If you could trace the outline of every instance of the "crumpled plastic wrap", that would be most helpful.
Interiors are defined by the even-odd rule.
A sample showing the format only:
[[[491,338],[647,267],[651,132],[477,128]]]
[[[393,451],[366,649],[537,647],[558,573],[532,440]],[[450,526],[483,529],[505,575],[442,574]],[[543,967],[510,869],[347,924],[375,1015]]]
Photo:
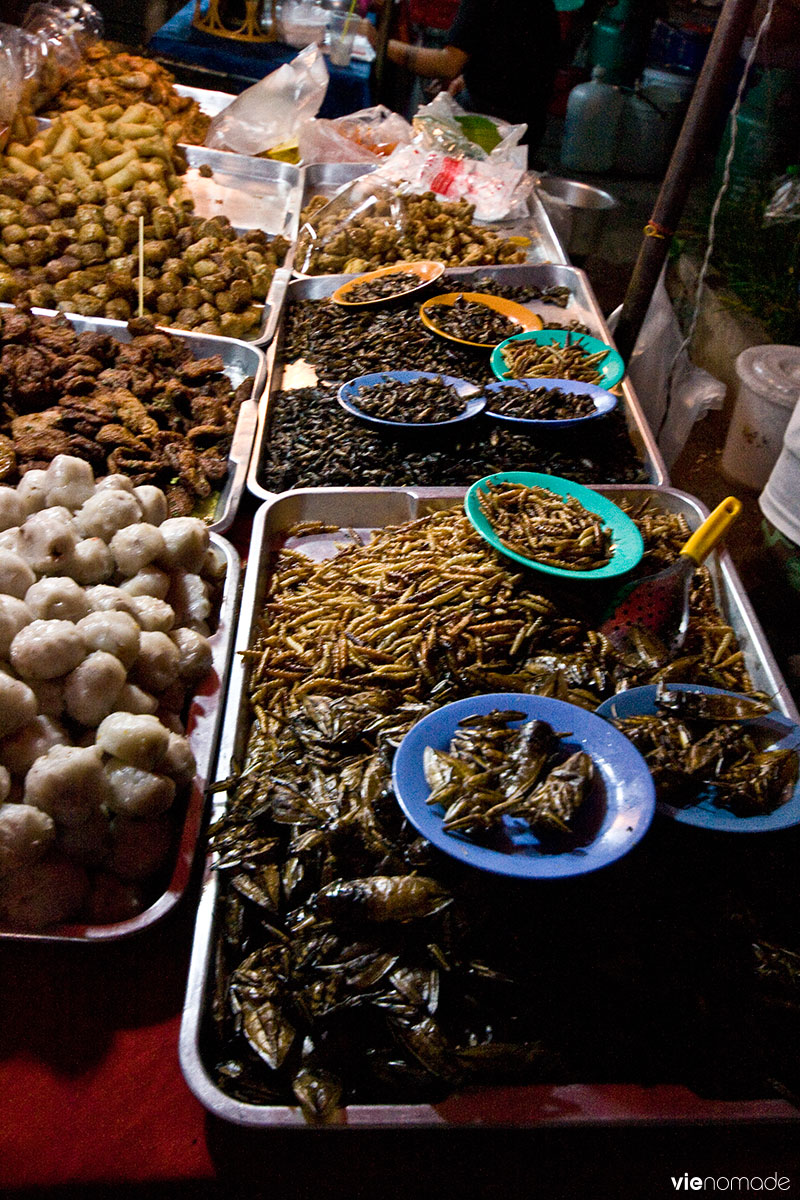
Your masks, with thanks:
[[[101,15],[87,0],[51,0],[30,4],[20,27],[0,24],[0,121],[10,124],[15,114],[35,111],[48,102],[75,71],[88,44],[102,36],[103,22]]]
[[[310,119],[300,127],[297,135],[299,156],[304,164],[331,162],[352,162],[377,163],[390,154],[397,146],[410,142],[413,135],[412,126],[401,116],[381,104],[333,119]]]
[[[315,210],[308,218],[299,231],[294,267],[299,272],[313,274],[335,273],[350,265],[350,260],[358,256],[360,250],[366,255],[372,248],[376,253],[396,246],[403,226],[403,207],[395,185],[368,174],[359,177],[340,189],[331,200],[321,197]]]
[[[800,170],[796,167],[792,167],[776,184],[774,192],[766,207],[763,220],[765,226],[776,224],[787,224],[793,221],[800,220]]]
[[[387,180],[401,180],[406,190],[415,192],[432,191],[440,199],[450,201],[465,200],[474,206],[474,218],[483,221],[501,221],[524,215],[527,211],[526,205],[533,186],[532,179],[525,169],[506,162],[489,159],[484,161],[454,157],[413,144],[397,148],[375,172]]]
[[[512,125],[496,117],[468,112],[446,91],[442,91],[428,104],[420,107],[412,120],[416,144],[449,156],[478,160],[507,161],[524,168],[527,160],[527,150],[518,144],[528,128],[526,124]]]
[[[313,44],[306,47],[291,60],[236,97],[225,109],[212,119],[205,141],[207,147],[250,155],[257,155],[295,139],[301,126],[319,110],[325,96],[329,79],[327,67],[319,46]]]

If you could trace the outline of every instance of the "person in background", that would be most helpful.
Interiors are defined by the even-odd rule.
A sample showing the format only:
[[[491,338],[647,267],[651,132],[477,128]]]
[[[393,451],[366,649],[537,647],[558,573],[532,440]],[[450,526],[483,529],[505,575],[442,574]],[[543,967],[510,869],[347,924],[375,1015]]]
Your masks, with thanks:
[[[462,0],[442,48],[420,47],[393,38],[388,41],[386,53],[389,61],[417,76],[442,80],[458,102],[468,110],[498,117],[513,124],[525,123],[528,127],[525,139],[531,153],[538,146],[544,132],[548,104],[560,56],[560,28],[553,0]]]

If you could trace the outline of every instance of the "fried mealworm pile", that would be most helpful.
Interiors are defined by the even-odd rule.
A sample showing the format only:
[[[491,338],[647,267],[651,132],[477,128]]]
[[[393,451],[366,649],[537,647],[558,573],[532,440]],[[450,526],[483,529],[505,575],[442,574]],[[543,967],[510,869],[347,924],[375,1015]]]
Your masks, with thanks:
[[[581,571],[597,569],[611,562],[611,531],[596,514],[589,511],[572,495],[561,497],[546,488],[507,483],[489,484],[478,491],[478,500],[481,511],[501,543],[515,553],[559,569]]]
[[[701,570],[693,590],[691,631],[680,660],[655,668],[652,647],[641,643],[633,660],[623,661],[596,631],[598,593],[592,588],[592,614],[576,605],[575,592],[546,586],[486,547],[460,510],[447,510],[377,532],[367,546],[354,533],[334,558],[314,563],[294,546],[277,553],[257,635],[247,654],[254,725],[246,763],[213,834],[223,894],[213,1015],[212,1069],[221,1087],[239,1099],[261,1104],[300,1104],[311,1120],[330,1119],[341,1103],[419,1102],[441,1097],[459,1086],[487,1082],[647,1077],[652,1047],[641,1058],[612,1030],[599,1058],[582,1033],[593,1021],[579,996],[612,1006],[617,970],[620,990],[643,971],[641,1020],[670,1028],[662,980],[646,960],[653,942],[652,864],[633,854],[634,865],[596,874],[588,892],[579,881],[558,893],[516,884],[476,872],[437,852],[404,821],[390,784],[394,750],[411,725],[437,705],[483,691],[537,691],[591,707],[620,688],[661,678],[694,679],[744,691],[751,688],[733,633],[714,606],[709,577]],[[633,512],[647,547],[639,571],[649,574],[677,554],[688,532],[683,519],[652,510]],[[656,944],[678,937],[681,962],[711,962],[713,956],[695,942],[720,935],[717,918],[672,928],[677,905],[671,869],[656,911],[670,910]],[[613,955],[607,941],[614,922],[597,929],[595,913],[622,904],[632,931],[631,955]],[[682,1043],[669,1036],[670,1069],[694,1070]],[[319,524],[290,531],[297,544],[333,532]]]

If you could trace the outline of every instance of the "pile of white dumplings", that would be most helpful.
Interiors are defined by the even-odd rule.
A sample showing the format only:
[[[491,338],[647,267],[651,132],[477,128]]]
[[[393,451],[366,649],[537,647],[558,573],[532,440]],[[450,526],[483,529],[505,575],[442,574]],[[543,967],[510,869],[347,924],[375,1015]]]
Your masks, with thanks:
[[[212,602],[225,569],[202,521],[191,517],[168,518],[164,492],[150,485],[135,487],[127,477],[112,474],[96,482],[89,464],[61,454],[45,469],[29,470],[16,487],[0,487],[0,926],[33,930],[76,919],[101,925],[131,918],[148,903],[148,884],[168,860],[175,835],[171,811],[195,777],[195,761],[180,718],[192,693],[211,668],[210,626]]]

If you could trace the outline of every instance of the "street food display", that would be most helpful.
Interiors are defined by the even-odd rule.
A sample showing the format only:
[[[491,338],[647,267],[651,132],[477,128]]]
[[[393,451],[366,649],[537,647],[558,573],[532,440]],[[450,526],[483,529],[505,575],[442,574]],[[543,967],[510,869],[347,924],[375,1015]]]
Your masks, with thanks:
[[[195,849],[209,847],[180,1052],[188,1084],[211,1110],[240,1124],[340,1123],[348,1105],[386,1121],[442,1119],[432,1107],[468,1092],[482,1121],[488,1088],[537,1084],[645,1085],[666,1077],[721,1099],[798,1092],[800,1069],[781,1060],[777,1002],[796,1010],[799,942],[780,871],[759,880],[671,814],[712,805],[740,832],[800,825],[795,709],[733,573],[713,558],[691,578],[687,638],[675,652],[641,629],[620,649],[601,630],[622,581],[598,579],[621,555],[612,528],[554,481],[588,484],[634,528],[644,555],[618,567],[630,582],[676,561],[701,507],[665,486],[665,468],[609,336],[581,271],[528,261],[528,239],[475,221],[473,206],[368,180],[301,206],[302,172],[268,194],[271,227],[241,189],[236,213],[226,205],[229,180],[265,181],[238,155],[202,217],[187,182],[187,163],[207,180],[217,168],[197,154],[208,120],[159,65],[101,42],[90,47],[35,120],[30,105],[15,117],[0,159],[0,940],[89,941],[136,932],[184,894]],[[394,769],[403,739],[443,707],[479,697],[493,704],[462,717],[446,743],[424,746],[425,800],[457,855],[424,836],[404,808]],[[651,805],[636,835],[620,800],[629,780],[608,763],[619,742],[646,782]],[[489,484],[478,500],[500,548],[475,531],[465,493],[478,479],[514,471],[541,472],[552,485]],[[530,716],[502,696],[558,701],[568,723]],[[595,714],[603,704],[646,688],[656,709]],[[525,306],[541,335],[480,301],[481,294]],[[248,563],[244,591],[237,591],[237,554],[210,529],[232,527]],[[252,523],[235,520],[246,472],[252,497],[265,501]],[[420,319],[424,296],[461,298],[434,307],[441,337]],[[754,1025],[764,1034],[737,1075],[730,1066]],[[575,730],[586,713],[610,742],[582,743]],[[602,412],[580,382],[616,387]],[[348,381],[359,384],[356,414],[338,400]],[[491,865],[511,853],[537,871]],[[619,834],[623,844],[606,858],[597,849]]]

